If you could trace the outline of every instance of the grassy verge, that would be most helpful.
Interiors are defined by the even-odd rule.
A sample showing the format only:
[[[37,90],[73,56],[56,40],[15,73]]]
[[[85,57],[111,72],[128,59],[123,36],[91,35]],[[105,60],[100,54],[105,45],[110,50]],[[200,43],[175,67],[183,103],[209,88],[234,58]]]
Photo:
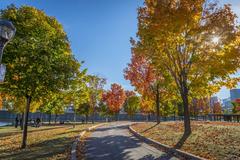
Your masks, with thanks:
[[[79,142],[77,146],[77,159],[80,160],[85,159],[86,148],[85,147],[87,138],[90,137],[91,133],[91,131],[87,131],[83,136],[84,137],[81,137]]]
[[[192,133],[185,142],[181,148],[181,150],[212,160],[225,160],[223,159],[229,160],[240,159],[240,123],[214,122],[192,122]],[[170,145],[168,146],[174,147],[179,141],[183,133],[183,122],[163,122],[158,125],[155,123],[142,123],[134,125],[133,128],[138,132],[145,136],[158,141],[163,144]]]
[[[0,159],[20,159],[18,160],[27,159],[31,160],[36,159],[47,159],[52,160],[69,159],[69,156],[72,143],[77,135],[86,128],[91,126],[93,124],[82,124],[77,126],[73,129],[72,125],[52,126],[44,126],[37,128],[29,127],[28,136],[28,147],[22,151],[20,148],[22,133],[20,129],[16,129],[12,127],[0,127]]]

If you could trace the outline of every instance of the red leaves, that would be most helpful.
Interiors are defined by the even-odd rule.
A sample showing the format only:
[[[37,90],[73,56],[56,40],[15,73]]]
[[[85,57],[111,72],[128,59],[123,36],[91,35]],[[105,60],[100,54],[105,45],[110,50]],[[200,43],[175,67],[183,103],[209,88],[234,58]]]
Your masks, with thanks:
[[[110,90],[103,94],[103,101],[105,101],[106,102],[108,107],[111,112],[118,113],[120,110],[124,102],[125,102],[126,96],[124,89],[119,85],[114,83],[114,84],[111,85],[111,90]]]
[[[215,102],[217,103],[214,103],[212,112],[215,114],[219,114],[222,113],[222,108],[220,102]]]
[[[129,90],[125,91],[125,94],[127,98],[131,97],[136,95],[137,94],[133,91],[127,91]]]
[[[150,86],[151,83],[155,81],[155,75],[152,67],[145,57],[142,56],[138,54],[132,53],[131,63],[127,65],[129,66],[124,70],[124,76],[126,80],[130,80],[131,84],[131,85],[135,86],[137,91],[142,94],[147,94],[149,90]]]

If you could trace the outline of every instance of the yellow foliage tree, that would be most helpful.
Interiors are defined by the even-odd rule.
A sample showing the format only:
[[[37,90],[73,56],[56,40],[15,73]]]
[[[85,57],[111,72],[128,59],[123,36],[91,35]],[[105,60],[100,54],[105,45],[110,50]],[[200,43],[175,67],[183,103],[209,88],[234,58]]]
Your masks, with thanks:
[[[159,73],[163,69],[169,73],[173,78],[184,107],[184,136],[188,136],[191,132],[189,109],[189,101],[190,95],[197,95],[199,91],[202,94],[209,94],[218,90],[221,86],[226,85],[230,87],[234,86],[238,80],[230,77],[230,75],[236,73],[239,66],[239,49],[240,44],[239,33],[239,29],[236,24],[236,16],[232,11],[229,5],[225,5],[219,8],[218,4],[203,0],[196,0],[192,1],[188,0],[146,0],[144,6],[139,8],[138,17],[138,43],[135,44],[134,48],[140,50],[138,53],[142,54],[148,58],[156,70],[160,70]],[[213,85],[216,90],[209,90]]]

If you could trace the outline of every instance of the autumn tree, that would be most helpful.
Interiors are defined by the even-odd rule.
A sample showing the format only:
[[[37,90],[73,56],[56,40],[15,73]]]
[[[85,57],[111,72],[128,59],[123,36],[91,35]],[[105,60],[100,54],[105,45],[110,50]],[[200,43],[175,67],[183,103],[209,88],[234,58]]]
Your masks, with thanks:
[[[3,90],[10,95],[18,98],[21,97],[25,97],[26,101],[26,106],[25,110],[23,138],[21,148],[25,148],[27,143],[27,132],[28,124],[27,126],[29,110],[32,102],[47,96],[49,92],[58,92],[65,89],[69,86],[70,79],[75,75],[79,67],[79,63],[76,61],[71,53],[70,45],[65,32],[61,24],[53,17],[49,17],[42,11],[30,6],[23,6],[19,8],[12,5],[1,11],[1,18],[11,20],[17,29],[15,37],[6,47],[3,62],[7,67],[7,71],[4,84],[1,84],[1,90]]]
[[[135,95],[136,96],[131,96],[126,99],[124,105],[124,111],[127,112],[127,113],[130,117],[134,117],[132,116],[135,115],[138,110],[139,112],[140,106],[140,99],[139,97]]]
[[[49,118],[48,116],[49,125],[51,123],[52,115],[53,114],[55,114],[55,124],[57,120],[57,116],[64,113],[65,107],[67,104],[65,100],[65,95],[64,91],[61,91],[57,93],[52,92],[48,93],[48,95],[47,96],[42,98],[41,101],[42,102],[39,108],[39,110],[41,113],[45,113],[48,114]]]
[[[157,0],[145,0],[144,6],[139,8],[138,17],[138,41],[133,47],[141,51],[137,52],[147,57],[155,69],[161,72],[163,68],[174,80],[178,93],[181,97],[184,110],[184,136],[188,136],[191,132],[189,109],[189,95],[199,92],[205,93],[207,96],[209,93],[209,86],[217,86],[213,92],[217,92],[221,86],[226,85],[229,87],[235,86],[236,82],[230,75],[236,72],[239,67],[239,30],[236,26],[236,16],[232,11],[229,5],[224,5],[223,7],[219,7],[218,5],[205,0],[197,0],[193,1],[185,0],[167,0],[163,1]]]
[[[131,117],[133,117],[133,116],[136,112],[140,110],[140,97],[138,97],[134,91],[132,91],[126,90],[125,93],[126,97],[123,107],[124,107],[124,111],[128,113],[127,114]]]
[[[201,115],[206,115],[210,113],[210,102],[209,104],[210,99],[207,97],[203,98],[194,98],[189,106],[190,106],[190,110],[191,114],[195,116],[198,115],[203,114]]]
[[[78,106],[76,110],[77,114],[84,115],[85,117],[85,122],[88,123],[88,119],[90,114],[92,113],[92,109],[89,103],[82,103],[84,104],[80,104],[79,108]]]
[[[69,87],[68,90],[65,90],[65,101],[66,101],[68,105],[72,105],[74,110],[73,119],[74,119],[73,128],[75,128],[76,118],[76,112],[78,109],[78,108],[82,106],[82,104],[88,103],[90,99],[89,93],[90,91],[87,85],[90,79],[89,79],[88,75],[86,75],[87,70],[86,69],[82,70],[84,71],[78,70],[74,76],[70,81]]]
[[[111,89],[107,91],[103,94],[103,99],[106,103],[109,108],[110,111],[116,114],[119,113],[119,112],[125,101],[126,96],[124,90],[121,86],[121,85],[115,83],[111,85]]]
[[[126,90],[125,92],[126,98],[126,99],[132,97],[132,96],[136,96],[136,93],[133,91]]]
[[[144,95],[141,96],[140,104],[140,108],[141,112],[148,115],[154,113],[156,109],[155,108],[155,102],[151,97]]]
[[[170,98],[171,94],[168,94],[170,90],[170,80],[168,74],[164,71],[157,73],[148,59],[142,55],[138,54],[138,50],[133,47],[132,50],[132,54],[131,63],[129,63],[127,68],[124,71],[124,75],[125,79],[130,81],[131,85],[135,87],[136,91],[137,91],[142,95],[144,95],[144,97],[148,96],[148,99],[151,99],[156,102],[154,103],[156,107],[155,112],[157,116],[157,123],[160,123],[160,105],[164,100],[166,101],[167,100],[163,98],[165,94],[165,96]],[[131,42],[133,46],[135,45],[135,41],[131,39]],[[148,108],[149,108],[149,106],[141,105]]]
[[[92,109],[92,122],[93,124],[95,120],[96,108],[97,103],[101,100],[102,96],[101,98],[103,92],[103,88],[106,83],[106,79],[100,77],[95,75],[88,75],[89,81],[88,80],[88,85],[89,93],[88,91],[89,97],[89,103]]]
[[[221,102],[217,102],[213,104],[212,113],[215,114],[221,114],[222,112],[222,107],[220,103]]]

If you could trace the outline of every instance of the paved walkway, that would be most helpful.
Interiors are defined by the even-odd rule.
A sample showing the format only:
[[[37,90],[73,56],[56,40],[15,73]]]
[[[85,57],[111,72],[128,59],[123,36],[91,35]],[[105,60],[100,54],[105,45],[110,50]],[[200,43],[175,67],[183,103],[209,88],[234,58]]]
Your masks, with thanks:
[[[86,145],[86,159],[89,160],[175,160],[178,158],[172,157],[161,151],[160,151],[153,147],[141,141],[130,134],[128,130],[128,126],[129,122],[122,123],[118,122],[114,123],[111,123],[101,127],[97,128],[88,139]]]

